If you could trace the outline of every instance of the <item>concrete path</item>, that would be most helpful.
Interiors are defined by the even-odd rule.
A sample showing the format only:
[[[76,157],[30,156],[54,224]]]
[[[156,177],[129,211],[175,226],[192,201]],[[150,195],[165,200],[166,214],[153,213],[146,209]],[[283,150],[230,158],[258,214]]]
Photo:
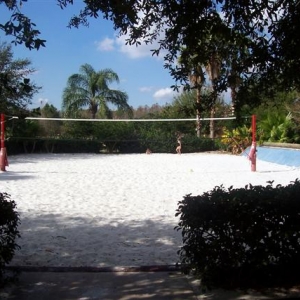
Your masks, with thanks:
[[[22,272],[19,278],[19,282],[0,290],[0,300],[6,300],[10,299],[19,300],[93,300],[97,299],[110,300],[154,299],[169,300],[194,300],[198,299],[193,287],[187,277],[179,272],[88,272]]]
[[[284,289],[273,289],[261,291],[249,290],[245,291],[237,290],[226,290],[218,289],[205,291],[201,290],[199,281],[190,276],[187,276],[177,271],[141,272],[58,272],[24,271],[19,276],[19,281],[4,288],[0,289],[0,299],[3,300],[124,300],[145,299],[152,300],[156,299],[161,300],[265,300],[272,299],[281,300],[285,299],[296,300],[300,300],[300,286],[293,287],[288,290]]]

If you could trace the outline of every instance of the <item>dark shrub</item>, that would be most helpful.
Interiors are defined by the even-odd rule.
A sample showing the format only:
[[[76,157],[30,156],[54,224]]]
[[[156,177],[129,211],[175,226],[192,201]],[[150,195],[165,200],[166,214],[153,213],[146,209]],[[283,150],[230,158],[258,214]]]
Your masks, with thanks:
[[[20,237],[19,232],[17,229],[20,222],[19,215],[16,211],[16,203],[12,200],[10,200],[10,195],[6,193],[0,193],[0,285],[4,280],[4,269],[5,265],[9,263],[12,259],[14,255],[16,249],[20,248],[15,241],[17,237]]]
[[[217,144],[217,140],[215,140],[208,138],[198,138],[197,136],[193,135],[187,135],[183,137],[182,142],[183,144],[182,149],[183,153],[188,153],[201,152],[218,150],[219,149],[219,145]]]
[[[235,287],[283,284],[298,278],[300,263],[300,181],[296,181],[286,186],[277,185],[273,188],[273,182],[269,182],[266,187],[249,185],[244,188],[235,189],[231,187],[227,190],[222,186],[218,186],[200,196],[187,195],[179,204],[176,215],[180,217],[179,225],[175,228],[182,231],[183,245],[179,251],[181,262],[187,266],[188,271],[192,270],[201,277],[205,285]]]

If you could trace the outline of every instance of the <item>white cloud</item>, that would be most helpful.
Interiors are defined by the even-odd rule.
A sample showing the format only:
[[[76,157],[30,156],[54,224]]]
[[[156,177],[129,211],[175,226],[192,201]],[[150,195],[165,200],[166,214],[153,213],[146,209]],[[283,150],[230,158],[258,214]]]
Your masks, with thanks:
[[[129,37],[125,36],[119,36],[121,37],[117,37],[115,42],[118,47],[119,51],[127,55],[129,58],[134,59],[145,57],[149,57],[153,56],[151,50],[157,47],[153,44],[146,44],[142,42],[141,41],[141,45],[135,46],[137,45],[132,45],[126,44],[126,39]]]
[[[137,41],[141,44],[137,45],[139,46],[126,44],[126,40],[129,38],[129,34],[124,35],[116,36],[113,39],[107,38],[102,41],[97,42],[97,49],[101,51],[111,51],[116,49],[122,53],[123,53],[132,59],[135,59],[147,57],[152,57],[152,56],[157,59],[162,59],[166,54],[166,50],[161,50],[159,56],[155,55],[153,56],[153,52],[150,50],[157,50],[159,47],[159,35],[157,38],[158,40],[156,40],[151,43],[146,44],[144,39],[142,38]],[[136,26],[140,26],[145,17],[145,13],[140,10],[138,13],[138,23]],[[154,26],[148,29],[148,33],[154,33],[156,29]],[[162,29],[160,32],[160,38],[164,38],[164,32]]]
[[[159,44],[157,39],[151,43],[146,44],[145,39],[141,38],[137,41],[141,43],[137,47],[136,45],[132,45],[126,44],[126,40],[129,38],[129,34],[125,34],[127,35],[123,35],[116,38],[116,43],[119,47],[119,50],[123,53],[124,53],[129,56],[128,57],[133,59],[145,57],[151,57],[153,53],[151,50],[154,50],[159,48]],[[143,10],[139,10],[138,15],[138,24],[135,26],[140,26],[145,18],[145,14]],[[157,56],[153,56],[158,59],[162,59],[165,54],[166,54],[165,51],[161,51],[161,53]],[[156,30],[155,26],[151,26],[153,27],[147,28],[149,34],[150,33],[154,33]],[[161,37],[163,37],[165,32],[161,31],[160,33]],[[159,35],[158,38],[159,40]]]
[[[158,90],[154,93],[153,97],[156,99],[160,100],[164,100],[171,99],[178,94],[177,92],[170,88],[163,88]]]
[[[142,44],[138,46],[134,45],[126,45],[126,42],[127,36],[122,36],[112,39],[107,37],[100,41],[96,41],[95,44],[98,51],[107,51],[105,52],[117,50],[132,59],[134,59],[146,57],[151,57],[152,55],[151,49],[155,49],[153,44],[149,44],[147,45],[143,43]]]
[[[156,55],[153,56],[153,52],[150,50],[155,50],[159,48],[159,44],[157,40],[147,44],[145,43],[145,39],[139,39],[140,45],[130,45],[125,42],[129,38],[129,34],[119,36],[115,35],[112,39],[107,37],[100,41],[95,42],[98,51],[112,51],[117,50],[132,59],[136,59],[146,57],[153,57],[157,59],[163,59],[164,55],[166,54],[166,50],[162,50],[158,56]],[[140,13],[140,17],[142,18],[144,14]],[[163,32],[160,34],[163,36]]]
[[[95,42],[96,46],[97,46],[97,50],[102,51],[113,51],[115,48],[114,43],[115,45],[115,40],[113,39],[107,38],[107,37],[105,38],[101,41],[99,41]]]
[[[139,46],[126,44],[126,40],[129,38],[129,34],[119,36],[115,35],[113,39],[107,38],[101,41],[96,43],[98,51],[108,51],[117,50],[122,53],[123,53],[132,59],[135,59],[147,57],[153,57],[157,59],[161,60],[166,54],[166,50],[161,50],[159,56],[155,55],[153,56],[153,52],[150,50],[155,50],[159,49],[159,38],[163,39],[165,34],[163,29],[161,29],[159,35],[157,36],[157,40],[155,40],[151,43],[146,44],[144,38],[141,38],[137,41],[141,44],[137,45]],[[140,26],[145,17],[145,12],[139,9],[138,16],[138,22],[136,26]],[[153,27],[148,28],[148,33],[154,33],[156,30],[155,26],[151,26]]]

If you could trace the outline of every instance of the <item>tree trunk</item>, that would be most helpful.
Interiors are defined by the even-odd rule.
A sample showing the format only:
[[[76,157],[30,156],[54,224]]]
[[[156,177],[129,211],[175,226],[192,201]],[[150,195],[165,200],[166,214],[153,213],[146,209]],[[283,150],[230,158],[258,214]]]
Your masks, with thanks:
[[[196,129],[197,137],[200,138],[201,134],[201,113],[200,109],[201,97],[201,89],[200,90],[198,87],[197,92],[196,98],[197,96],[196,102],[197,106],[196,113],[196,120],[197,118],[196,125]]]
[[[215,117],[215,106],[213,105],[212,109],[211,107],[210,118],[211,118],[210,123],[210,138],[213,139],[214,139],[215,135],[215,120],[212,119]]]
[[[215,135],[215,119],[214,121],[215,115],[215,111],[216,103],[218,95],[217,91],[216,93],[216,89],[215,85],[213,85],[212,100],[212,104],[210,112],[210,138],[213,139],[214,139]]]
[[[231,112],[233,116],[235,115],[236,111],[235,112],[236,108],[236,93],[237,95],[235,88],[236,87],[231,87],[231,98],[232,102],[231,107]]]
[[[193,86],[193,88],[195,88],[197,93],[196,94],[196,131],[197,137],[199,137],[200,139],[201,133],[201,106],[200,108],[201,100],[201,95],[202,87],[204,83],[205,79],[204,74],[201,67],[197,67],[195,73],[189,76],[189,79]]]
[[[221,63],[217,52],[213,52],[215,53],[212,53],[208,64],[206,67],[210,80],[212,84],[212,103],[210,115],[211,120],[210,121],[210,138],[213,139],[215,135],[215,120],[211,119],[215,117],[215,104],[217,100],[218,94],[216,85],[216,81],[218,78],[220,74],[221,67]]]
[[[91,103],[90,106],[90,110],[92,119],[95,119],[96,118],[96,114],[98,109],[98,105],[94,103]]]

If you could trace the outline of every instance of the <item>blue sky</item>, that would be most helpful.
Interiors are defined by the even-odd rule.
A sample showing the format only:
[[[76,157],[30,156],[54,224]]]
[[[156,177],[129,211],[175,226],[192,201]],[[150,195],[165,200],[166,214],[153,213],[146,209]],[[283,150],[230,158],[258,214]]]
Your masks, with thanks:
[[[81,1],[76,1],[63,10],[52,0],[31,0],[24,2],[21,11],[26,15],[36,24],[36,28],[41,32],[41,38],[47,40],[46,47],[38,50],[29,50],[22,45],[13,46],[14,58],[29,58],[37,72],[30,79],[43,88],[33,99],[33,108],[48,103],[53,105],[60,110],[62,101],[62,93],[66,85],[68,77],[79,72],[80,66],[86,63],[91,64],[96,71],[106,68],[110,68],[117,73],[120,79],[120,83],[110,87],[125,91],[129,97],[128,103],[135,108],[139,106],[158,104],[162,105],[172,102],[175,92],[169,87],[175,82],[163,66],[163,59],[151,56],[150,50],[154,48],[154,45],[137,47],[133,46],[126,46],[124,37],[118,38],[111,22],[103,19],[101,15],[98,19],[91,19],[89,27],[67,29],[69,19],[80,10],[82,6]],[[1,31],[1,41],[10,41]],[[5,9],[6,21],[9,16],[9,11]]]

